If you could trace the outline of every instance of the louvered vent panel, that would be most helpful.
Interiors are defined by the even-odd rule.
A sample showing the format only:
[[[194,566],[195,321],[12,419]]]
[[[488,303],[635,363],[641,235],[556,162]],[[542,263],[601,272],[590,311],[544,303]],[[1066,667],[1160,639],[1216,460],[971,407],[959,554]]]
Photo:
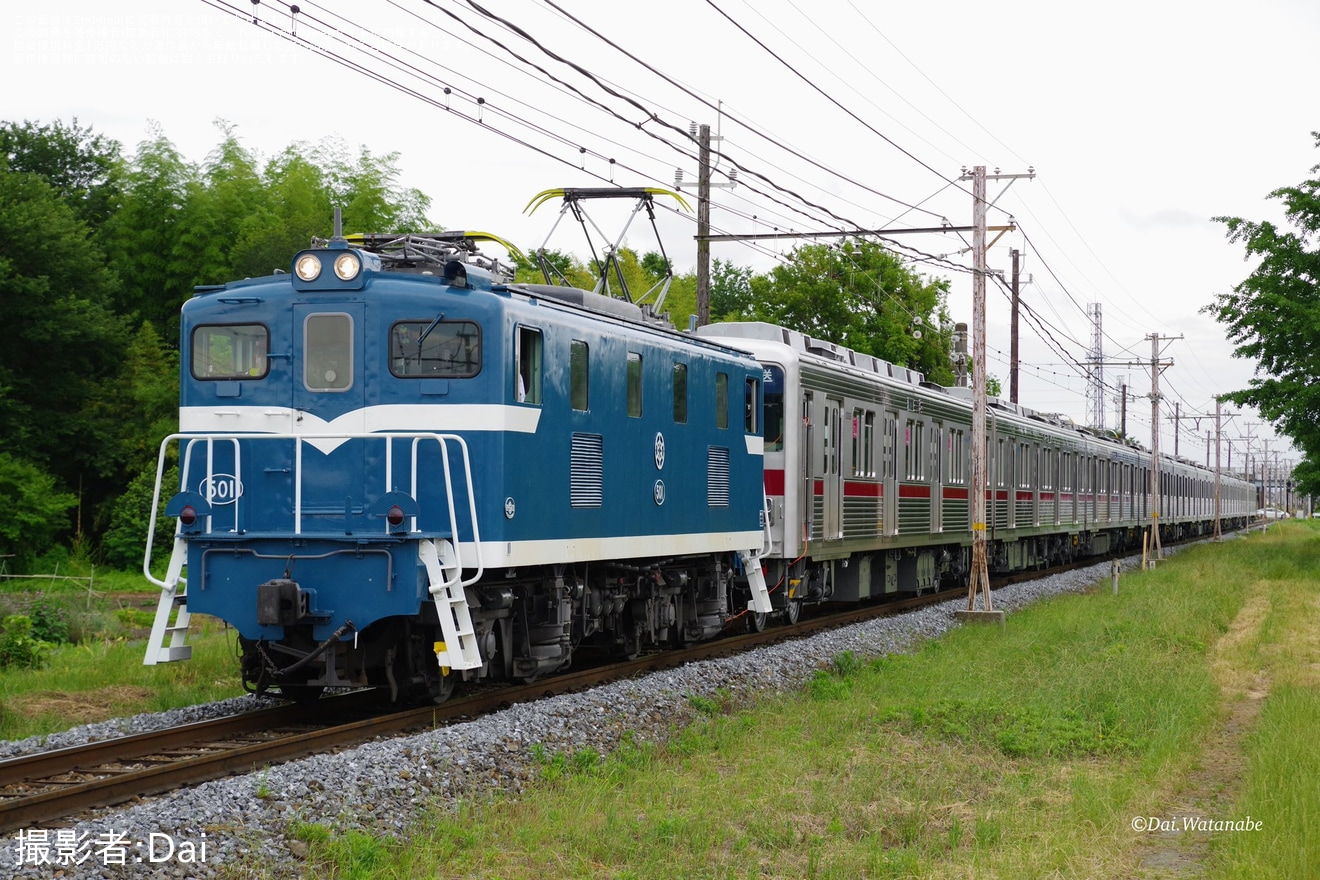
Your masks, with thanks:
[[[603,502],[603,440],[601,435],[574,433],[572,437],[570,472],[571,485],[570,490],[571,506],[577,508],[600,508]]]
[[[730,464],[729,449],[721,447],[708,447],[708,507],[729,507],[730,499]]]

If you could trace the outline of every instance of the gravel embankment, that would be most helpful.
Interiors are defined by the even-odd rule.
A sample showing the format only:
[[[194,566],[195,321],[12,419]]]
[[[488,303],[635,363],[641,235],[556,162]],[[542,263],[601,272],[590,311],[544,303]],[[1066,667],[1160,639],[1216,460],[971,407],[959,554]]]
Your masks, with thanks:
[[[763,694],[798,688],[821,666],[847,650],[865,658],[904,651],[957,625],[952,612],[966,603],[966,593],[954,591],[949,601],[904,615],[853,625],[807,639],[706,662],[512,708],[469,722],[421,734],[371,742],[353,750],[277,765],[250,775],[219,780],[118,811],[104,813],[69,830],[37,829],[37,840],[10,834],[0,855],[0,877],[137,878],[214,877],[222,864],[259,859],[265,876],[299,876],[304,846],[282,834],[287,822],[298,819],[386,833],[402,833],[425,804],[454,805],[459,798],[494,789],[519,791],[536,777],[535,745],[551,755],[589,749],[608,754],[628,731],[639,741],[658,741],[694,717],[693,695],[747,702]],[[39,747],[52,748],[84,739],[117,735],[234,711],[233,700],[218,704],[94,725],[47,738]],[[1011,612],[1043,597],[1083,590],[1109,576],[1108,561],[1085,569],[996,591],[995,607]],[[34,865],[44,830],[52,864]],[[172,843],[175,858],[151,863],[151,842],[160,857]],[[0,755],[19,754],[25,742],[0,744]],[[205,844],[205,861],[182,862],[188,843],[198,857]],[[57,849],[57,835],[66,835],[67,851]],[[1124,571],[1140,563],[1138,557],[1123,561]]]

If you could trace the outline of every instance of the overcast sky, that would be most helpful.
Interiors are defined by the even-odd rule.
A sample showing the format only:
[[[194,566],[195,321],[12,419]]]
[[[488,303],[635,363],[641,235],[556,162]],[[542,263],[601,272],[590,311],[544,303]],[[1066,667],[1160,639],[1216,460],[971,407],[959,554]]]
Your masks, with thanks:
[[[292,142],[332,138],[401,156],[402,181],[432,197],[431,220],[447,228],[489,230],[528,248],[544,243],[560,207],[550,202],[529,218],[521,210],[542,189],[561,186],[672,186],[676,166],[694,181],[697,163],[679,153],[690,120],[722,132],[723,169],[742,166],[738,187],[714,192],[712,223],[725,234],[971,223],[970,184],[958,181],[963,167],[982,164],[1006,174],[1036,170],[1036,179],[989,185],[992,224],[1019,221],[989,252],[989,267],[1009,273],[1011,248],[1023,251],[1023,298],[1047,329],[1022,328],[1022,403],[1087,421],[1086,384],[1073,361],[1086,361],[1092,334],[1086,305],[1100,304],[1107,360],[1150,360],[1150,334],[1180,338],[1163,345],[1165,413],[1213,411],[1213,395],[1246,386],[1251,365],[1233,360],[1219,325],[1198,310],[1249,274],[1242,247],[1228,243],[1214,215],[1281,219],[1270,190],[1302,181],[1316,162],[1313,47],[1320,36],[1320,5],[1311,0],[1261,0],[1255,4],[1158,0],[1087,5],[1041,1],[898,3],[869,0],[684,0],[646,4],[569,0],[486,0],[479,6],[519,28],[574,69],[460,0],[300,3],[299,15],[273,0],[141,0],[127,5],[68,0],[7,17],[0,119],[78,120],[124,143],[130,156],[155,120],[188,160],[201,163],[220,138],[215,119],[227,119],[250,148],[268,158]],[[952,278],[951,316],[971,323],[971,288],[969,243],[954,235],[908,235],[893,239],[930,258],[917,271]],[[1007,299],[993,287],[988,298],[989,371],[1008,386]],[[659,219],[666,250],[685,272],[695,264],[693,218],[664,211]],[[715,245],[714,255],[765,271],[793,242]],[[1106,383],[1149,393],[1148,368],[1105,366]],[[605,235],[617,236],[630,205],[612,203],[591,209]],[[1129,401],[1128,433],[1149,438],[1150,400]],[[1183,456],[1205,460],[1204,419],[1178,440]],[[548,244],[586,255],[581,229],[565,222]],[[370,69],[409,92],[370,78],[308,48],[309,43]],[[654,248],[648,225],[639,217],[626,242],[641,251]],[[1226,429],[1227,436],[1267,435],[1245,412]],[[357,51],[364,46],[384,50],[398,66]],[[1107,423],[1117,426],[1117,404],[1110,400]],[[1173,451],[1171,423],[1160,444]]]

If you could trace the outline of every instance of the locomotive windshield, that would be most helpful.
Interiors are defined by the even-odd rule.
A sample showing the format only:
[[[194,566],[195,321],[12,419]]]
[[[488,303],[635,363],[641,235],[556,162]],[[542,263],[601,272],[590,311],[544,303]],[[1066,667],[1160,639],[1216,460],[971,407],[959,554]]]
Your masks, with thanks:
[[[352,385],[353,373],[353,328],[352,319],[348,314],[330,313],[308,315],[304,324],[304,382],[307,388],[313,391],[345,391]]]
[[[191,341],[191,370],[193,378],[201,380],[224,380],[262,378],[268,373],[269,330],[263,325],[246,324],[242,325],[202,325],[193,329]]]
[[[390,336],[390,367],[393,375],[400,377],[449,378],[465,378],[477,375],[481,368],[481,348],[480,331],[477,323],[466,321],[404,321],[392,325]]]

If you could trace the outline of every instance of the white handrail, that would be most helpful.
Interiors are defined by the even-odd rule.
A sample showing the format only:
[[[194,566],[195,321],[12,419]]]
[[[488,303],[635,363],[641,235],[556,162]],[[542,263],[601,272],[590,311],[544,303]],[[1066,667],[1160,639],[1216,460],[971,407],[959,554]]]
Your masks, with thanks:
[[[241,481],[243,476],[242,442],[294,442],[293,480],[294,487],[292,535],[303,536],[303,447],[305,441],[326,440],[364,440],[385,442],[384,494],[394,490],[393,440],[410,440],[411,496],[417,499],[420,479],[419,454],[423,444],[434,441],[439,445],[449,531],[456,554],[461,554],[460,530],[454,498],[454,481],[449,446],[453,442],[461,453],[462,480],[465,485],[468,501],[467,508],[475,557],[470,567],[476,573],[462,582],[466,586],[476,582],[485,572],[476,506],[470,453],[465,438],[455,434],[420,431],[414,432],[348,433],[241,433],[171,434],[161,441],[143,567],[144,576],[152,583],[163,588],[167,585],[151,574],[152,553],[170,444],[178,443],[181,451],[180,491],[188,491],[187,479],[193,468],[193,453],[197,443],[205,443],[206,457],[204,474],[196,482],[195,491],[200,491],[215,475],[214,443],[227,441],[233,444],[234,478]],[[232,531],[238,531],[240,520],[239,496],[235,493]],[[212,516],[208,515],[201,534],[212,534]],[[417,533],[417,519],[411,517],[410,532]],[[465,570],[460,556],[459,571]],[[390,527],[387,522],[384,527],[387,535]],[[182,528],[176,524],[176,536]]]

